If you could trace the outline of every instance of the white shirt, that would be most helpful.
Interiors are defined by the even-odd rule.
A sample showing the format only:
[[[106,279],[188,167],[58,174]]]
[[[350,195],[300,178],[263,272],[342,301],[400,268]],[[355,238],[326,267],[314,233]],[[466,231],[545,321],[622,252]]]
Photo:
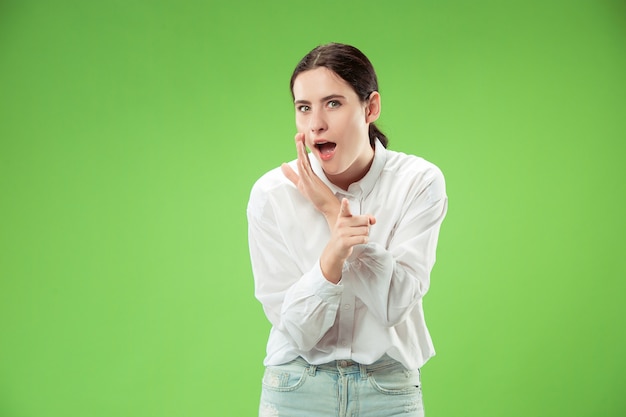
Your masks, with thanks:
[[[372,214],[377,222],[371,226],[368,244],[355,246],[352,254],[344,266],[340,282],[336,285],[326,280],[321,272],[319,258],[330,237],[330,229],[324,217],[277,168],[263,175],[253,186],[247,208],[251,262],[255,281],[255,293],[272,325],[267,346],[266,366],[285,363],[299,356],[312,364],[322,364],[335,360],[346,359],[369,365],[386,354],[399,361],[408,369],[419,369],[435,352],[424,318],[422,299],[430,286],[430,273],[434,263],[439,230],[448,208],[444,177],[437,167],[422,158],[388,150],[377,141],[372,165],[364,178],[353,184],[345,191],[329,182],[315,157],[310,157],[313,170],[339,199],[348,198],[352,215]],[[290,165],[297,171],[296,160]]]

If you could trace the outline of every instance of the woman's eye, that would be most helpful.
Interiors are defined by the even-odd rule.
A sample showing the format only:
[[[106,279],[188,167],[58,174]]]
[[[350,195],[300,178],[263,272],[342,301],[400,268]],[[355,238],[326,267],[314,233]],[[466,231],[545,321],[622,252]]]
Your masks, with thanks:
[[[328,102],[328,107],[332,108],[336,108],[340,106],[341,105],[338,101],[334,100],[332,100]]]

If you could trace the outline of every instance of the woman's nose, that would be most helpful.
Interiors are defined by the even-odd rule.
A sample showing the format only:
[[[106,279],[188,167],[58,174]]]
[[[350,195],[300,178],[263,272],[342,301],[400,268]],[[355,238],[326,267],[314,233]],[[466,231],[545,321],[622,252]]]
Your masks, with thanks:
[[[325,119],[322,113],[318,111],[314,111],[310,120],[310,129],[312,133],[319,133],[325,131],[328,127]]]

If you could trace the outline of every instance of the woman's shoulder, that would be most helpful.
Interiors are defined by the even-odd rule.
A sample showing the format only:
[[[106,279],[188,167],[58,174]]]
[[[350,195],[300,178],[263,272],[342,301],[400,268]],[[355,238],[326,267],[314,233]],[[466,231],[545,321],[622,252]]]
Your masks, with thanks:
[[[276,167],[265,173],[255,181],[252,188],[253,193],[255,190],[267,192],[271,190],[277,188],[290,184],[289,180],[283,174],[280,167]]]
[[[280,167],[276,167],[262,175],[261,177],[254,182],[250,192],[250,196],[249,205],[264,206],[269,200],[287,198],[292,195],[298,193],[296,188],[291,182],[283,173]],[[293,162],[290,162],[293,168]]]
[[[426,198],[432,201],[438,201],[446,198],[446,187],[444,175],[438,166],[422,157],[401,152],[388,150],[387,156],[380,183],[384,188],[393,190],[410,198]]]
[[[440,168],[432,162],[431,162],[420,156],[409,154],[403,152],[391,150],[387,150],[387,156],[384,171],[394,176],[406,179],[417,177],[430,180],[439,179],[443,180],[443,174]]]

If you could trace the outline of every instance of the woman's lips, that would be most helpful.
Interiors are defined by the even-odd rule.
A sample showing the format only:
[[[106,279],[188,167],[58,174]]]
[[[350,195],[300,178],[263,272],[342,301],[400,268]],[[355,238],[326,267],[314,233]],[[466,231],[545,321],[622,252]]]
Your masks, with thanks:
[[[314,144],[319,153],[320,157],[323,161],[327,161],[331,159],[334,155],[336,147],[336,143],[332,142],[325,141],[321,141]]]

